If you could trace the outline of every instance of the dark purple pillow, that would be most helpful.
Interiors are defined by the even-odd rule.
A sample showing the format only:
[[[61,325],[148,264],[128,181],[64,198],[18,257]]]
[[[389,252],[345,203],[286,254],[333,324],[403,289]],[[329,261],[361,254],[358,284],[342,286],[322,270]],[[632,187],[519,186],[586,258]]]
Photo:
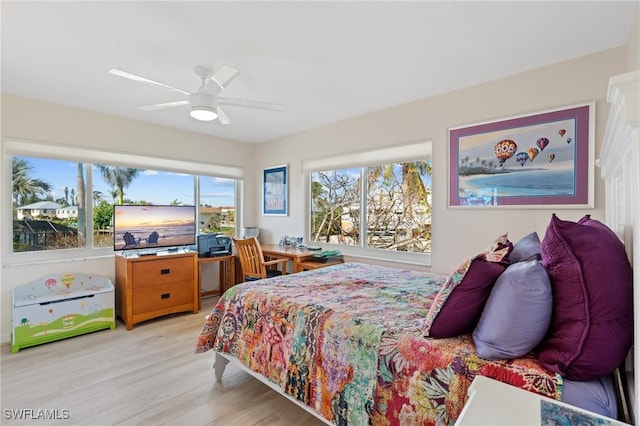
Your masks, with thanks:
[[[445,282],[436,296],[427,313],[424,329],[424,336],[440,338],[452,337],[471,332],[479,319],[486,301],[496,280],[506,268],[508,264],[507,258],[513,248],[513,244],[508,239],[508,235],[504,234],[491,243],[487,250],[461,263]]]
[[[614,233],[602,223],[587,216],[575,222],[561,220],[554,214],[541,244],[542,261],[551,281],[553,297],[553,313],[548,333],[538,348],[538,357],[544,366],[571,380],[590,380],[610,373],[622,363],[630,348],[633,336],[632,271],[622,243]]]
[[[429,337],[444,338],[457,336],[472,332],[481,315],[492,288],[498,277],[504,272],[506,265],[499,263],[489,262],[481,258],[476,258],[472,262],[461,283],[453,289],[447,299],[446,303],[434,319],[429,331]]]

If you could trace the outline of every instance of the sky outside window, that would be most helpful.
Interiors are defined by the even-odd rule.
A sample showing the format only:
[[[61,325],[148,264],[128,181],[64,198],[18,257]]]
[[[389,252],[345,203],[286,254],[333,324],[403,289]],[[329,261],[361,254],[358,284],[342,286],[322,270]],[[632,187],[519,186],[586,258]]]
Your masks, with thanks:
[[[194,180],[191,174],[150,170],[142,170],[139,174],[125,190],[124,198],[135,202],[140,201],[145,201],[155,205],[168,204],[175,202],[185,205],[194,205]],[[77,185],[77,162],[22,156],[32,168],[29,173],[31,177],[43,180],[53,186],[50,194],[54,199],[65,198],[65,187],[75,190]],[[234,205],[234,180],[204,176],[201,179],[201,204],[206,204],[214,207]],[[105,183],[98,168],[94,166],[93,175],[93,191],[99,191],[104,199],[110,203],[114,202],[109,185]]]

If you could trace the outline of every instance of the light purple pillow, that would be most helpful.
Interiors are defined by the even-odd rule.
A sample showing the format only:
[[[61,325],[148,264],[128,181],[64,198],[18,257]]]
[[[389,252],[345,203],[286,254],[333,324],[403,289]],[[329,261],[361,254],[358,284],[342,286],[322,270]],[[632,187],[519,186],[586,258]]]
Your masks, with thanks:
[[[622,243],[614,233],[602,223],[585,215],[579,222],[563,221],[554,214],[541,244],[542,261],[551,281],[553,297],[553,315],[548,333],[538,348],[538,358],[545,367],[571,380],[589,380],[609,374],[621,365],[631,345],[633,337],[632,271]]]
[[[574,381],[566,379],[563,380],[561,401],[571,405],[585,409],[594,413],[600,414],[615,419],[618,417],[617,401],[614,382],[612,375],[608,375],[603,377],[587,381]]]
[[[514,244],[514,247],[508,258],[511,263],[514,263],[532,260],[541,260],[540,245],[539,235],[535,231],[522,238]]]
[[[499,360],[517,358],[527,354],[539,344],[546,334],[551,318],[553,304],[550,281],[544,268],[540,262],[535,260],[511,264],[498,279],[492,289],[479,321],[473,332],[473,337],[478,355],[482,358],[492,360]]]

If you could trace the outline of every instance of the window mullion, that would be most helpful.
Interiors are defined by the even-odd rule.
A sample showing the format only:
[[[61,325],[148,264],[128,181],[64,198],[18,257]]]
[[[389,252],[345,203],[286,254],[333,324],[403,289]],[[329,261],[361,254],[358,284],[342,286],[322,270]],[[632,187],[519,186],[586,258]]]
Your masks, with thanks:
[[[195,211],[196,229],[197,234],[199,234],[201,229],[200,218],[201,215],[200,212],[201,205],[200,200],[200,175],[194,175],[194,206],[196,207]]]
[[[367,198],[368,190],[367,167],[362,167],[360,170],[360,221],[359,246],[365,248],[367,247],[366,242],[367,242],[368,222],[367,218],[368,206]]]
[[[92,169],[93,165],[89,163],[84,163],[85,202],[85,210],[86,218],[85,223],[86,227],[85,231],[86,239],[86,248],[94,248],[94,236],[93,232],[94,226],[93,203],[93,174]]]

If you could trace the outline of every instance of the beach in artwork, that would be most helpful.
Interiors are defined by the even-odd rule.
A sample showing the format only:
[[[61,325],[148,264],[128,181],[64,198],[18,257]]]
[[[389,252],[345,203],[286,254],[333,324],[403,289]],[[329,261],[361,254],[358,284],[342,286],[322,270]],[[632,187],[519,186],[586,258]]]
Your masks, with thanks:
[[[460,137],[458,157],[458,197],[472,199],[477,198],[518,197],[572,196],[576,193],[575,170],[576,165],[575,132],[575,119],[570,119],[517,128],[483,133]]]
[[[519,170],[515,168],[507,170],[503,173],[495,174],[476,174],[464,176],[459,176],[459,196],[464,197],[489,193],[493,196],[542,196],[575,195],[575,176],[573,168],[573,162],[566,161],[539,168],[531,168]]]

